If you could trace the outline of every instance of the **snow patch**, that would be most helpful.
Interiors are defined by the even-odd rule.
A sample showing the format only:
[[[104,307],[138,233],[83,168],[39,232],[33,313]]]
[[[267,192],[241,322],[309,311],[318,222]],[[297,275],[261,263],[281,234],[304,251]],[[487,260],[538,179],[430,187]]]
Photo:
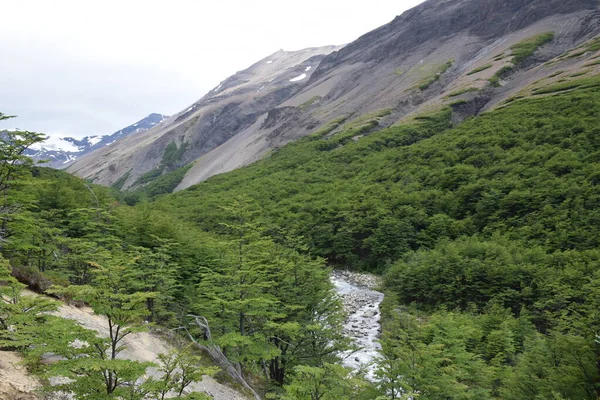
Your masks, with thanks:
[[[185,111],[188,112],[190,111],[193,110],[194,107],[193,106],[189,108]]]
[[[267,64],[271,64],[274,62],[270,60],[265,63]]]
[[[307,77],[306,73],[304,73],[299,76],[289,80],[289,82],[297,82],[302,80],[306,78]]]
[[[220,90],[223,85],[224,84],[220,84],[217,88],[212,91],[217,92]]]
[[[88,142],[89,142],[91,146],[93,146],[100,142],[102,139],[102,137],[94,136],[88,138]]]
[[[66,161],[63,162],[63,164],[66,164],[72,161],[74,161],[78,158],[76,156],[72,156],[68,154],[66,156]]]
[[[72,143],[67,141],[60,137],[49,135],[44,142],[35,144],[30,147],[34,150],[61,151],[74,153],[80,151],[79,147],[78,147]]]
[[[264,84],[262,87],[257,90],[257,92],[259,92],[263,89],[265,88]]]
[[[312,66],[307,66],[309,67],[306,67],[305,71],[307,72],[311,70]]]

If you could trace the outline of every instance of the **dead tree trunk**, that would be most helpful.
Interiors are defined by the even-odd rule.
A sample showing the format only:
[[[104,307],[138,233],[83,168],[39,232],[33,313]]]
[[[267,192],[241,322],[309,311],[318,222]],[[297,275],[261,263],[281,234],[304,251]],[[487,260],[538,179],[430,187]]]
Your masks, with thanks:
[[[186,327],[182,327],[179,329],[184,329],[188,335],[189,339],[193,342],[195,346],[202,350],[207,352],[218,366],[222,368],[235,380],[252,393],[256,400],[261,400],[261,398],[245,380],[242,374],[236,367],[224,354],[220,347],[212,342],[212,338],[210,328],[207,319],[202,316],[188,315],[193,318],[196,325],[204,330],[206,339],[208,344],[199,343],[189,332]]]

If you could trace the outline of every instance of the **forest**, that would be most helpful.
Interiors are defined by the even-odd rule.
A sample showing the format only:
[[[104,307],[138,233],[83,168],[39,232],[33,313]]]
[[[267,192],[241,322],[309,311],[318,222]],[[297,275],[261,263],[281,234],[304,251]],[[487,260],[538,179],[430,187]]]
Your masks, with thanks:
[[[83,399],[159,399],[183,386],[187,379],[168,370],[189,371],[189,379],[200,379],[203,374],[227,375],[202,361],[208,355],[190,349],[166,356],[164,380],[139,380],[148,365],[118,358],[122,335],[159,326],[175,330],[186,326],[186,337],[218,347],[230,364],[243,375],[257,393],[269,399],[598,399],[600,390],[600,77],[579,79],[508,103],[458,124],[452,123],[453,105],[373,133],[371,120],[336,130],[325,128],[278,150],[258,163],[210,179],[178,194],[161,194],[155,185],[133,193],[97,186],[66,174],[33,164],[21,153],[44,136],[29,132],[12,132],[0,141],[1,245],[0,292],[0,348],[22,351],[30,369],[45,379],[65,375],[72,380],[46,389],[70,391]],[[332,267],[381,274],[384,292],[382,346],[375,383],[340,365],[340,353],[352,346],[340,332],[345,316],[328,278]],[[116,334],[103,340],[77,325],[48,314],[57,304],[47,298],[21,295],[24,287],[68,301],[83,301],[108,319]],[[39,362],[48,351],[63,357],[51,366]],[[211,330],[196,321],[194,316],[202,316]],[[74,339],[82,340],[88,345],[72,346]]]

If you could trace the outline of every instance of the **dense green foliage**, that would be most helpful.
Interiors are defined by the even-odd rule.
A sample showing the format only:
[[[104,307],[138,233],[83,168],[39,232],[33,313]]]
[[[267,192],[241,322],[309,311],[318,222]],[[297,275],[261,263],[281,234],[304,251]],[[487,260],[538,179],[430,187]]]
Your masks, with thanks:
[[[0,348],[24,351],[30,365],[46,376],[68,377],[74,381],[48,387],[48,391],[62,390],[74,393],[77,398],[106,399],[162,398],[169,390],[182,393],[185,387],[212,369],[197,370],[198,360],[188,353],[162,357],[158,366],[165,374],[162,379],[141,379],[150,364],[119,358],[125,336],[147,329],[150,323],[186,330],[200,345],[220,348],[234,368],[261,382],[264,390],[281,391],[295,367],[302,365],[318,368],[326,362],[337,363],[339,352],[349,347],[339,328],[343,317],[338,301],[333,297],[324,262],[277,243],[270,237],[285,238],[275,227],[264,225],[256,215],[254,201],[229,199],[231,206],[221,208],[223,216],[218,233],[208,233],[143,204],[133,208],[119,205],[111,189],[94,186],[62,172],[32,166],[30,159],[20,157],[22,149],[41,139],[38,134],[16,133],[1,141],[3,162],[0,166],[0,189],[4,188],[4,229],[0,275]],[[20,295],[25,284],[38,291],[53,294],[69,301],[83,301],[106,318],[109,338],[101,338],[71,322],[44,313],[55,310],[59,305],[42,297]],[[55,365],[41,368],[38,363],[48,352],[63,358]],[[191,313],[205,317],[209,324],[202,329],[194,323]],[[85,342],[85,346],[72,346],[77,340]]]
[[[388,309],[384,353],[389,358],[387,392],[418,392],[424,398],[597,398],[600,348],[595,339],[598,332],[600,219],[599,152],[600,89],[598,77],[565,83],[570,92],[557,85],[542,92],[555,94],[515,100],[509,105],[452,127],[449,110],[417,118],[414,124],[393,127],[356,140],[356,132],[351,129],[332,135],[313,135],[287,146],[256,165],[215,177],[188,190],[158,201],[154,206],[163,213],[190,220],[207,231],[219,231],[224,215],[217,205],[245,194],[256,200],[262,220],[308,246],[309,253],[325,257],[332,263],[377,271],[387,270]],[[407,312],[408,321],[395,322],[395,304],[415,304]],[[405,353],[412,348],[417,358],[406,360]]]
[[[42,291],[53,285],[67,286],[62,295],[86,298],[99,312],[121,318],[111,307],[127,304],[120,326],[138,330],[141,317],[167,326],[184,328],[194,340],[219,347],[234,366],[261,383],[271,398],[294,399],[598,399],[600,390],[600,78],[592,77],[541,88],[530,97],[518,99],[453,127],[451,108],[416,117],[410,122],[373,133],[387,110],[342,125],[345,119],[333,121],[314,134],[282,148],[259,163],[212,178],[187,190],[130,207],[117,205],[109,190],[92,186],[73,177],[23,164],[19,181],[9,179],[8,199],[19,208],[4,216],[6,230],[0,281],[5,300],[0,305],[0,346],[27,351],[29,335],[39,343],[59,344],[34,329],[46,304],[25,312],[19,305],[17,277]],[[384,273],[385,297],[381,359],[377,366],[378,383],[370,384],[336,364],[338,352],[347,346],[339,330],[343,315],[331,291],[324,260],[331,264]],[[132,380],[145,366],[130,363],[107,368]],[[514,50],[512,55],[529,53],[543,43],[541,39]],[[84,366],[75,375],[86,376],[91,356],[70,358]],[[66,338],[84,334],[72,326],[61,328]],[[110,386],[96,374],[86,387]],[[157,393],[179,382],[152,382]],[[205,317],[209,327],[191,323],[190,314]]]

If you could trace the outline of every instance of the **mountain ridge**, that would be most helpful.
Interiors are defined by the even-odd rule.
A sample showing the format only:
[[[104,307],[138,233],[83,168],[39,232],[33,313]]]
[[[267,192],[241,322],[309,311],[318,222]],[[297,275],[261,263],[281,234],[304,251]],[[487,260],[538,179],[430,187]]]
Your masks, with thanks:
[[[462,0],[429,0],[395,18],[391,22],[364,35],[353,42],[341,47],[329,46],[292,52],[278,51],[228,78],[193,105],[170,119],[163,127],[129,138],[127,147],[111,153],[101,150],[79,160],[69,167],[69,172],[109,186],[128,175],[122,189],[133,189],[145,184],[147,175],[160,176],[184,167],[188,168],[176,190],[181,190],[211,177],[249,164],[290,142],[326,127],[333,121],[342,121],[331,132],[355,121],[379,114],[369,130],[377,130],[398,123],[418,113],[432,110],[459,100],[466,104],[456,108],[455,122],[498,105],[532,82],[554,73],[558,69],[546,65],[550,60],[596,36],[600,31],[600,14],[597,0],[579,0],[566,3],[555,0],[544,2],[537,0],[486,1]],[[513,69],[512,46],[547,32],[553,32],[553,40],[536,47],[527,62]],[[167,167],[162,166],[167,146],[176,146],[179,157]],[[574,73],[583,69],[583,63],[569,64],[572,60],[559,61]],[[468,90],[458,97],[450,96],[459,90]],[[476,68],[483,68],[480,73],[470,74]]]

